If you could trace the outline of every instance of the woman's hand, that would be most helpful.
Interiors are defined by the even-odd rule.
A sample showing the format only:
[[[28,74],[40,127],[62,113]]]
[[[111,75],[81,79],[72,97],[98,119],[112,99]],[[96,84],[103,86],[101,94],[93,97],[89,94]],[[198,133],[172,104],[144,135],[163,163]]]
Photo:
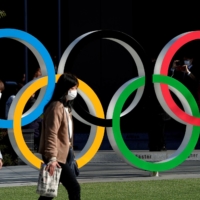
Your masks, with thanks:
[[[50,176],[52,176],[53,175],[56,168],[56,167],[60,168],[61,167],[58,163],[57,161],[53,161],[51,162],[46,166],[45,170],[49,172]]]

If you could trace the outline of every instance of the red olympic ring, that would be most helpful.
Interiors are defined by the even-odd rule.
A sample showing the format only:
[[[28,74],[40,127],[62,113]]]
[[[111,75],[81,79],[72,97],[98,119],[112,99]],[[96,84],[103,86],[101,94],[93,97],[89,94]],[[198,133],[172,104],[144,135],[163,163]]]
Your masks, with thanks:
[[[196,31],[192,32],[189,32],[178,36],[169,42],[163,49],[164,52],[166,49],[168,45],[169,47],[167,51],[164,56],[164,58],[162,54],[163,54],[162,50],[158,58],[160,57],[163,57],[163,58],[161,66],[160,69],[160,74],[163,75],[168,75],[168,71],[170,64],[171,61],[176,52],[185,44],[191,41],[198,39],[200,39],[200,31]],[[174,101],[170,93],[168,85],[164,84],[160,84],[162,94],[165,101],[168,106],[175,115],[180,119],[192,125],[200,126],[200,118],[192,116],[188,114],[178,107],[176,103]],[[173,44],[170,43],[174,42],[173,43]]]

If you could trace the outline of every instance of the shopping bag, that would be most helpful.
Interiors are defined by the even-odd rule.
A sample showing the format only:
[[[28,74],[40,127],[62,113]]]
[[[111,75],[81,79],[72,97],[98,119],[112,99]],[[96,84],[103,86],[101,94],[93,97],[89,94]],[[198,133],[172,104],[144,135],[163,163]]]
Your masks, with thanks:
[[[36,192],[41,196],[52,197],[56,197],[57,195],[58,187],[61,173],[62,169],[63,168],[56,168],[53,175],[51,177],[49,173],[49,172],[45,170],[45,169],[47,165],[43,163],[42,163],[40,168],[38,182],[37,188]]]

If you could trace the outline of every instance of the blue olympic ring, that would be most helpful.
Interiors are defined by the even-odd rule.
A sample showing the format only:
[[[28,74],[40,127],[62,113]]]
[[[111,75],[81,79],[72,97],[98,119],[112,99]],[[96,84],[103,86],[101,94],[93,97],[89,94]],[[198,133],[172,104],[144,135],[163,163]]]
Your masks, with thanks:
[[[1,29],[0,32],[0,38],[8,38],[16,40],[22,43],[29,48],[36,57],[38,61],[42,71],[42,75],[48,77],[48,82],[47,86],[41,90],[37,100],[38,103],[34,104],[34,109],[31,108],[23,117],[22,115],[22,126],[23,126],[30,123],[38,117],[43,113],[44,106],[48,103],[52,96],[53,91],[55,87],[55,74],[54,65],[52,60],[48,52],[41,42],[31,35],[23,31],[18,30],[14,29]],[[6,120],[0,119],[0,127],[3,128],[13,128],[13,120],[7,119],[9,120]],[[27,83],[28,85],[32,84],[32,80],[31,82]]]

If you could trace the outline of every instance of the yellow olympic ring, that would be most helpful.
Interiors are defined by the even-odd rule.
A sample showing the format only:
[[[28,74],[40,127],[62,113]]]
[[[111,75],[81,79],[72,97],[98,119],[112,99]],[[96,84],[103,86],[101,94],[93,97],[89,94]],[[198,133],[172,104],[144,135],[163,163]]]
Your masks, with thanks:
[[[13,132],[16,144],[17,144],[18,149],[24,157],[29,163],[29,164],[37,169],[39,169],[41,165],[42,160],[40,160],[37,156],[33,154],[27,146],[25,142],[22,134],[21,123],[21,118],[23,111],[25,105],[29,98],[39,89],[47,85],[47,81],[48,81],[47,77],[43,77],[39,79],[38,79],[27,88],[21,96],[17,104],[14,112],[13,125]],[[97,126],[95,139],[94,140],[92,144],[88,150],[83,156],[76,160],[79,167],[80,168],[82,167],[90,161],[94,156],[98,150],[102,142],[104,134],[105,127],[103,127]],[[79,82],[79,89],[85,93],[91,101],[94,106],[95,112],[96,112],[96,116],[100,118],[104,118],[104,112],[101,104],[98,98],[94,92],[87,84],[80,80],[78,80]],[[57,82],[60,76],[60,74],[56,76],[56,82]]]

